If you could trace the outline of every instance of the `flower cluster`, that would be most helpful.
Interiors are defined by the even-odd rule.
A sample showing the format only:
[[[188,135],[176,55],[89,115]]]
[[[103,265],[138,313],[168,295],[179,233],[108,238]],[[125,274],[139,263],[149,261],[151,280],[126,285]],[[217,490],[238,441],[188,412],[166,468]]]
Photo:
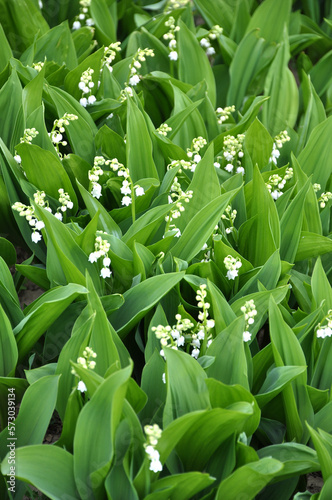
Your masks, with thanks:
[[[152,327],[152,330],[160,341],[161,348],[160,355],[164,357],[164,348],[171,348],[176,350],[180,347],[187,348],[187,351],[191,349],[191,356],[197,359],[200,353],[202,347],[204,347],[204,352],[208,348],[212,341],[211,329],[216,325],[213,319],[208,319],[210,304],[205,301],[207,294],[205,284],[202,284],[197,291],[196,299],[201,310],[198,314],[198,321],[196,326],[187,318],[182,318],[181,314],[177,314],[175,318],[177,322],[172,327],[168,325],[167,326],[159,325],[156,327]]]
[[[116,57],[117,53],[121,51],[121,42],[114,42],[116,43],[112,43],[108,46],[104,47],[104,54],[101,65],[101,71],[104,66],[106,66],[111,73],[113,71],[113,67],[111,65],[114,60]]]
[[[222,34],[223,30],[219,25],[214,25],[211,29],[206,37],[201,38],[200,43],[200,44],[205,50],[207,55],[210,56],[215,54],[215,50],[213,46],[211,44],[211,40],[215,40],[216,38]]]
[[[227,272],[226,277],[230,280],[235,280],[235,279],[238,275],[238,270],[242,265],[241,259],[239,257],[235,258],[230,255],[228,255],[228,256],[224,258],[224,262]]]
[[[39,231],[45,227],[44,222],[37,220],[34,212],[34,208],[31,206],[27,206],[20,202],[16,202],[12,207],[15,211],[19,212],[19,215],[26,218],[33,230],[32,235],[31,233],[31,238],[34,243],[38,243],[42,238],[41,234]],[[41,206],[45,206],[41,203],[46,203],[44,201],[45,193],[37,191],[38,192],[34,194],[35,202],[37,202],[36,199],[41,199],[42,201],[38,204]]]
[[[34,128],[28,128],[24,130],[24,134],[23,135],[20,139],[20,143],[24,143],[31,144],[32,140],[40,133]],[[14,158],[16,162],[20,164],[21,162],[21,158],[17,153],[15,150],[15,154]]]
[[[130,176],[129,169],[122,164],[115,158],[109,162],[111,170],[116,173],[119,177],[123,177],[122,186],[120,191],[123,196],[121,202],[122,205],[129,206],[132,202],[135,193],[137,197],[145,195],[144,188],[136,184],[134,185],[132,181]]]
[[[247,342],[251,340],[251,334],[249,331],[249,326],[253,324],[255,320],[254,319],[257,314],[256,306],[255,305],[254,300],[250,300],[245,302],[244,306],[241,307],[241,311],[242,311],[245,317],[245,330],[243,333],[243,341]]]
[[[167,14],[173,10],[183,7],[185,7],[189,2],[190,4],[191,0],[168,0],[168,1],[163,12]]]
[[[319,323],[316,328],[316,332],[317,338],[321,338],[330,337],[332,336],[332,309],[330,309],[327,314],[323,321],[323,322],[326,321],[326,324],[323,324]]]
[[[62,220],[62,216],[61,212],[66,212],[68,208],[69,209],[72,209],[74,205],[70,198],[69,193],[65,192],[63,188],[58,189],[59,197],[59,202],[61,203],[61,207],[58,208],[56,214],[55,212],[55,217],[57,217],[61,222]]]
[[[162,465],[160,461],[160,457],[159,453],[155,448],[162,434],[162,431],[156,423],[152,425],[148,425],[144,426],[144,430],[147,437],[147,441],[144,445],[145,451],[151,463],[149,469],[156,473],[163,470]]]
[[[314,183],[313,186],[314,191],[317,192],[321,190],[321,185],[318,183]]]
[[[284,143],[290,141],[290,137],[285,129],[284,131],[280,132],[274,139],[273,147],[269,161],[269,162],[273,162],[276,166],[277,164],[277,159],[278,159],[280,155],[280,151],[279,150],[283,147]]]
[[[78,364],[85,369],[89,369],[93,370],[95,368],[96,364],[97,363],[93,360],[97,357],[97,355],[90,347],[86,347],[83,352],[83,356],[77,358],[77,364]],[[80,392],[85,392],[87,389],[83,381],[79,381],[77,388]],[[79,377],[79,376],[74,368],[72,368],[71,373],[76,376]]]
[[[65,131],[65,126],[70,125],[70,122],[78,119],[78,116],[70,113],[66,113],[62,118],[57,119],[53,122],[53,126],[49,136],[52,142],[59,157],[62,158],[62,155],[59,150],[59,145],[66,146],[67,142],[63,139],[63,135],[62,135]]]
[[[83,26],[92,27],[94,24],[94,22],[90,15],[89,9],[91,4],[91,0],[81,0],[79,1],[80,5],[80,13],[76,17],[73,23],[72,28],[74,30],[80,29],[83,24]]]
[[[129,67],[130,68],[128,80],[125,86],[135,86],[139,83],[140,79],[138,72],[142,65],[140,64],[145,61],[146,61],[146,57],[154,57],[154,53],[153,49],[147,48],[143,49],[139,48],[134,55],[131,63]]]
[[[189,203],[189,202],[193,195],[193,190],[183,191],[180,183],[177,177],[175,177],[170,190],[170,194],[168,199],[169,203],[175,203],[175,207],[172,208],[169,214],[164,218],[167,223],[165,233],[169,230],[176,230],[175,236],[177,237],[181,236],[181,233],[174,223],[172,224],[173,220],[179,218],[181,214],[185,209],[182,203]]]
[[[287,181],[291,179],[293,176],[293,170],[291,167],[286,169],[285,175],[282,177],[278,174],[272,174],[269,178],[267,183],[266,184],[267,188],[271,194],[272,198],[276,201],[283,193],[281,190],[283,189]]]
[[[88,68],[87,70],[82,73],[79,84],[78,85],[79,88],[82,92],[82,96],[80,100],[80,104],[84,107],[85,107],[89,104],[90,105],[95,103],[96,99],[95,95],[92,94],[92,90],[95,85],[93,81],[92,80],[94,71],[92,68]],[[88,95],[88,97],[84,96]]]
[[[94,248],[95,248],[94,252],[90,253],[88,261],[91,263],[97,262],[102,257],[103,266],[100,272],[100,276],[105,279],[110,277],[112,273],[110,269],[111,259],[107,256],[110,249],[110,243],[98,235],[95,240]],[[97,233],[102,234],[99,230]]]
[[[187,148],[187,154],[188,158],[192,158],[192,160],[191,171],[194,172],[196,168],[197,164],[201,160],[201,156],[199,153],[202,148],[207,144],[207,142],[203,137],[199,136],[199,137],[193,139],[192,144],[190,148]]]
[[[105,160],[103,156],[96,156],[94,159],[94,164],[92,169],[88,173],[88,177],[91,184],[89,190],[92,196],[98,199],[102,196],[102,187],[99,183],[99,177],[103,175],[104,171],[101,167],[104,165],[108,165],[111,163],[110,160]]]
[[[189,170],[192,168],[193,162],[184,160],[174,160],[167,166],[167,170],[169,170],[172,168],[180,167],[178,171],[178,173],[182,173],[183,170]]]
[[[169,57],[171,61],[175,61],[178,59],[177,44],[175,34],[178,30],[179,32],[180,27],[175,25],[175,19],[171,15],[165,23],[165,26],[169,28],[169,31],[163,35],[164,40],[169,40],[168,44],[169,52]]]
[[[330,192],[323,192],[318,200],[320,207],[321,208],[325,208],[327,202],[328,203],[332,198],[332,193]]]
[[[216,109],[216,113],[218,124],[222,125],[221,124],[228,119],[231,114],[231,113],[235,111],[235,107],[233,104],[232,106],[228,106],[224,108],[219,107]]]
[[[44,65],[44,62],[38,62],[36,63],[32,63],[32,68],[36,69],[39,73],[41,71]]]
[[[131,87],[127,85],[124,89],[121,90],[119,98],[120,102],[125,102],[128,96],[131,97],[133,96],[133,91],[132,87]]]
[[[237,215],[237,210],[232,210],[232,209],[231,205],[228,205],[225,210],[225,212],[226,213],[222,214],[221,218],[224,222],[227,221],[229,222],[230,226],[225,228],[226,234],[229,234],[233,232],[234,230],[234,222]]]
[[[163,123],[165,124],[160,125],[160,127],[156,129],[156,130],[158,134],[163,136],[166,137],[168,132],[172,131],[172,128],[167,125],[167,123]]]
[[[226,161],[228,162],[225,167],[225,170],[232,174],[235,165],[237,166],[236,171],[238,173],[244,174],[244,168],[242,167],[241,160],[244,155],[243,148],[243,144],[245,136],[244,134],[238,134],[236,138],[235,136],[229,135],[224,138],[223,149],[223,155]]]

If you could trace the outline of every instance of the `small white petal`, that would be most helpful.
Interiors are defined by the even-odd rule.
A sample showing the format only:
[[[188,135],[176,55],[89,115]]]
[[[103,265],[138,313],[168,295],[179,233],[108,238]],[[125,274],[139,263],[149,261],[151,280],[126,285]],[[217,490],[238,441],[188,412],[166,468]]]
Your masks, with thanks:
[[[43,221],[37,221],[35,225],[36,229],[40,230],[45,227],[45,225]]]
[[[105,280],[105,278],[109,278],[111,276],[111,272],[109,268],[103,267],[100,272],[100,276],[104,278]]]
[[[82,393],[87,391],[87,389],[85,383],[83,381],[79,381],[77,388],[77,390],[78,390]]]
[[[36,231],[31,234],[31,238],[34,243],[38,243],[42,238],[42,237],[40,233]]]

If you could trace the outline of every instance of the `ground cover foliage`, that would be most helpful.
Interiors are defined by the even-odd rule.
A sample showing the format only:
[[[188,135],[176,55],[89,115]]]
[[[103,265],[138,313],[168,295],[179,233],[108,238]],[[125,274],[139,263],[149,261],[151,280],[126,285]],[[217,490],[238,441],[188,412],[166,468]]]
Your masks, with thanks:
[[[0,408],[1,498],[33,497],[31,484],[51,499],[173,500],[198,499],[330,499],[332,495],[332,270],[331,209],[332,1],[216,0],[175,1],[89,0],[74,1],[0,0],[0,206]],[[17,295],[27,277],[45,292],[22,312]],[[54,445],[41,444],[55,409],[62,422],[62,435]],[[320,493],[306,493],[305,474],[321,470],[325,485]],[[15,246],[29,249],[29,258],[17,266]],[[12,431],[15,436],[15,472],[7,445]],[[19,410],[15,422],[7,417],[15,404]],[[17,485],[9,489],[14,471]]]

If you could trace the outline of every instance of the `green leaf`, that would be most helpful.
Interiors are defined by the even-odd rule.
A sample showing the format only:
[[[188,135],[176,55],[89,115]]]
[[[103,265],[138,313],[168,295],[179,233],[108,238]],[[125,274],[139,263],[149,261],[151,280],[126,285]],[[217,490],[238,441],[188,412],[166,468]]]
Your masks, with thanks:
[[[18,358],[18,353],[17,346],[10,322],[3,309],[0,304],[0,367],[0,376],[13,376],[15,372],[16,365]]]
[[[332,132],[332,117],[329,117],[314,128],[305,147],[298,156],[298,160],[303,170],[309,178],[312,174],[312,182],[320,184],[322,189],[324,191],[331,172],[328,163],[332,153],[332,147],[329,138]]]
[[[207,93],[214,108],[216,104],[216,87],[214,78],[210,63],[208,58],[194,35],[181,20],[179,24],[180,28],[178,35],[179,60],[178,67],[179,77],[181,81],[195,85],[203,80],[205,80],[207,84]]]
[[[185,273],[181,272],[179,273],[170,273],[152,277],[140,283],[127,291],[123,295],[125,301],[123,305],[116,311],[109,316],[110,321],[120,337],[125,337],[130,331],[146,314],[151,308],[159,302],[161,298],[173,288],[183,277]]]
[[[317,305],[319,305],[325,300],[324,308],[325,314],[330,309],[332,309],[332,289],[323,267],[321,261],[320,256],[316,261],[311,280],[312,289],[312,293]]]
[[[203,208],[197,212],[189,222],[179,240],[171,250],[172,255],[188,262],[192,260],[201,249],[204,244],[211,235],[215,226],[218,222],[222,214],[229,203],[240,189],[236,189],[217,197]]]
[[[283,38],[285,24],[288,25],[291,8],[292,0],[286,0],[279,5],[273,0],[266,0],[261,4],[259,5],[252,16],[247,28],[247,32],[255,28],[259,28],[261,37],[271,42],[275,42],[277,43],[282,42]]]
[[[16,264],[16,252],[15,248],[11,242],[4,238],[0,237],[0,257],[5,261],[8,266],[12,266]]]
[[[80,192],[91,218],[93,218],[97,212],[99,212],[98,223],[98,229],[106,232],[111,235],[121,238],[122,234],[121,230],[119,227],[109,214],[102,204],[96,199],[77,181],[77,183]]]
[[[245,139],[244,143],[247,150],[251,157],[253,165],[257,164],[260,170],[268,164],[271,155],[273,144],[273,140],[267,130],[261,122],[256,118],[252,123],[248,129],[245,135]]]
[[[294,75],[288,67],[288,63],[290,58],[288,41],[286,40],[280,44],[275,57],[269,69],[265,82],[264,91],[264,95],[271,96],[262,111],[262,121],[273,137],[278,134],[284,129],[293,127],[296,122],[299,104],[299,95],[297,86]],[[265,7],[267,3],[271,4],[270,0],[264,3]]]
[[[332,453],[331,455],[332,447],[332,442],[331,435],[319,429],[319,433],[312,428],[309,424],[307,424],[310,434],[312,441],[317,452],[319,462],[321,466],[322,475],[325,482],[332,474]]]
[[[74,479],[73,466],[73,456],[68,452],[58,447],[46,445],[35,445],[20,448],[16,450],[16,467],[15,474],[17,478],[32,484],[51,499],[56,500],[63,497],[64,491],[69,495],[71,499],[79,500],[80,497],[77,491]],[[2,463],[1,470],[3,475],[11,475],[9,459],[5,458]]]
[[[269,371],[265,380],[259,391],[255,396],[255,398],[260,408],[262,408],[271,400],[276,396],[283,390],[284,386],[296,378],[296,377],[305,372],[306,367],[298,366],[279,366],[281,367],[276,367]]]
[[[19,413],[15,421],[15,443],[17,448],[23,446],[38,444],[42,443],[55,407],[59,378],[59,376],[50,375],[43,377],[35,382],[26,390],[21,403]],[[7,427],[2,432],[0,436],[0,448],[2,457],[6,455],[9,434],[8,433],[13,426],[9,421]]]
[[[19,144],[16,149],[22,160],[22,166],[27,175],[29,181],[40,190],[47,192],[45,193],[58,201],[59,195],[58,191],[61,187],[69,194],[70,198],[74,205],[73,210],[75,213],[77,209],[77,197],[69,178],[59,159],[49,151],[43,149],[38,146],[30,144]],[[47,169],[45,169],[45,165],[47,165]]]
[[[2,48],[0,56],[0,72],[2,72],[6,67],[8,62],[12,57],[12,51],[7,39],[4,31],[2,26],[0,24],[0,44]]]
[[[96,33],[96,37],[100,43],[108,46],[111,43],[116,42],[116,31],[117,23],[116,16],[111,15],[115,13],[113,8],[111,13],[108,6],[113,4],[114,7],[114,2],[107,2],[104,0],[92,0],[90,7],[91,11],[91,15],[95,23]]]
[[[307,374],[304,372],[292,382],[292,386],[286,386],[283,391],[284,409],[286,417],[287,429],[289,438],[306,442],[307,436],[304,426],[305,421],[313,422],[313,411],[307,391]],[[298,341],[295,335],[289,326],[285,323],[279,310],[271,296],[269,308],[270,314],[270,333],[273,352],[276,366],[302,366],[306,367],[307,363],[304,354]]]
[[[221,331],[213,341],[207,350],[207,355],[215,357],[215,361],[206,371],[208,376],[229,385],[234,384],[241,384],[244,388],[249,389],[247,362],[243,343],[244,319],[243,315],[235,319],[228,327]]]
[[[7,147],[11,149],[18,143],[23,131],[24,126],[22,122],[20,124],[20,113],[22,113],[22,87],[16,72],[14,69],[10,76],[0,91],[0,108],[3,114],[0,124],[0,137]]]
[[[190,500],[191,498],[202,490],[210,486],[216,480],[207,474],[204,474],[200,472],[187,472],[189,473],[175,474],[159,479],[153,483],[152,488],[153,492],[146,497],[146,500],[160,500],[160,495],[167,487],[172,500]]]
[[[87,293],[87,290],[82,286],[74,284],[55,288],[45,293],[32,304],[24,319],[15,327],[14,332],[18,346],[19,360],[23,359],[45,331],[51,326],[54,321],[69,305],[73,300],[81,294]]]
[[[260,491],[276,476],[282,471],[283,467],[282,463],[272,458],[264,458],[256,462],[250,463],[239,468],[228,477],[221,482],[217,491],[216,500],[232,500],[235,495],[239,497],[245,495],[248,500],[253,500]]]
[[[281,239],[280,254],[281,259],[290,263],[294,263],[301,235],[301,231],[304,209],[304,204],[309,186],[311,184],[309,178],[308,180],[288,206],[281,219],[280,224]],[[294,228],[294,220],[296,219],[297,223]]]
[[[133,367],[130,365],[124,369],[116,372],[109,376],[98,388],[90,400],[84,407],[80,413],[77,422],[74,440],[74,471],[76,484],[80,495],[84,497],[87,488],[93,491],[95,496],[101,487],[109,468],[114,452],[115,433],[121,417],[128,381]],[[98,472],[97,481],[92,483],[90,474]],[[98,421],[98,432],[93,433],[90,429],[95,426]]]
[[[209,393],[205,381],[207,375],[203,369],[192,356],[182,351],[164,348],[164,353],[166,360],[166,366],[167,394],[163,418],[163,426],[165,427],[177,418],[187,413],[205,409],[210,407]]]
[[[326,254],[332,252],[332,240],[318,234],[306,231],[302,231],[301,233],[299,242],[295,258],[295,262],[305,260],[311,258],[317,257],[320,255]]]
[[[145,120],[143,115],[132,99],[127,99],[127,166],[129,169],[131,177],[134,183],[144,178],[154,178],[158,179],[158,173],[152,155],[152,143]]]

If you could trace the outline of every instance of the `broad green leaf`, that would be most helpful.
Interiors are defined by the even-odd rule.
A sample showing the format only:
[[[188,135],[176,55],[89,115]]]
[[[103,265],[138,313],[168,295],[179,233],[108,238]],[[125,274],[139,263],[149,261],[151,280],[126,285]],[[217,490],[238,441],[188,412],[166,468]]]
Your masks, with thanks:
[[[54,87],[47,85],[46,89],[56,108],[57,112],[59,118],[64,116],[65,113],[70,113],[78,116],[78,119],[70,122],[70,124],[66,129],[66,133],[74,153],[81,157],[88,162],[92,164],[95,155],[94,138],[97,132],[97,128],[87,110],[80,105],[72,96],[59,88]],[[84,137],[85,141],[82,141],[82,137]]]
[[[217,491],[216,500],[231,500],[234,498],[244,495],[249,500],[255,499],[257,494],[275,477],[282,471],[283,467],[282,463],[272,458],[263,458],[263,459],[243,466],[239,468],[228,477],[221,482]]]
[[[0,305],[0,370],[0,376],[13,376],[15,372],[16,365],[18,358],[18,353],[17,346],[13,332],[10,322],[3,309]]]
[[[83,73],[85,71],[88,69],[93,69],[92,80],[94,86],[92,89],[92,94],[95,95],[97,91],[101,62],[102,58],[104,54],[104,50],[105,49],[101,48],[88,57],[71,71],[67,74],[64,83],[64,87],[67,92],[78,100],[82,97],[82,92],[78,86]]]
[[[119,238],[123,235],[119,227],[109,214],[102,204],[96,199],[77,181],[80,192],[91,218],[93,218],[97,212],[99,212],[98,223],[98,229],[106,232]]]
[[[47,445],[35,445],[20,448],[16,450],[16,468],[15,472],[17,478],[32,484],[46,495],[53,500],[57,500],[64,496],[64,491],[74,500],[79,500],[80,498],[75,485],[73,467],[73,456],[67,451],[58,447]],[[2,463],[1,470],[4,475],[10,475],[10,467],[9,460],[5,458]]]
[[[173,205],[163,205],[154,207],[147,211],[132,224],[129,228],[127,232],[123,235],[122,240],[129,248],[133,246],[134,241],[145,245],[149,243],[152,237],[157,231],[165,220],[165,216],[169,213]]]
[[[276,367],[269,371],[265,380],[259,391],[255,396],[255,398],[260,408],[263,408],[267,403],[281,392],[284,386],[293,380],[298,376],[304,372],[307,368],[300,366],[279,366],[281,367]]]
[[[8,267],[4,260],[0,256],[0,301],[5,313],[11,322],[12,326],[14,326],[22,320],[24,316],[20,306],[19,299],[15,287],[12,276]]]
[[[127,99],[127,166],[129,169],[131,177],[134,183],[144,178],[154,178],[158,179],[158,175],[156,167],[153,160],[152,151],[152,144],[144,117],[139,109],[131,99]]]
[[[228,302],[215,284],[209,280],[207,281],[208,287],[209,293],[210,291],[213,314],[211,315],[215,321],[215,329],[217,334],[228,326],[236,319],[236,315],[233,311]]]
[[[252,16],[247,28],[247,32],[255,28],[259,28],[261,37],[269,41],[278,43],[283,41],[284,26],[288,24],[292,4],[291,0],[286,0],[280,4],[277,3],[272,0],[266,0],[261,4],[259,5]]]
[[[96,37],[101,44],[108,45],[112,43],[117,41],[116,34],[117,23],[116,16],[112,15],[114,13],[114,9],[110,12],[109,5],[113,4],[113,8],[114,6],[114,2],[108,2],[105,0],[92,0],[90,8],[92,17],[94,21],[96,29]]]
[[[245,146],[252,159],[253,165],[257,164],[259,169],[262,170],[269,162],[272,150],[273,144],[273,140],[272,138],[262,123],[256,118],[251,124],[247,131],[245,135]]]
[[[125,301],[123,305],[116,311],[109,316],[110,321],[120,337],[121,338],[125,337],[130,331],[151,308],[159,302],[161,298],[169,292],[184,276],[183,272],[171,273],[152,277],[140,283],[127,291],[123,295]]]
[[[171,250],[172,255],[188,262],[190,262],[201,249],[204,244],[211,235],[215,226],[218,222],[222,214],[229,203],[240,189],[237,189],[219,196],[210,202],[203,208],[197,212],[189,222],[179,240]]]
[[[262,113],[262,121],[273,137],[288,127],[292,128],[296,122],[299,103],[299,97],[298,90],[294,75],[288,67],[288,62],[290,58],[288,41],[287,39],[280,44],[275,57],[270,67],[265,81],[264,92],[264,96],[270,96],[270,98],[264,107]],[[269,0],[263,5],[274,3]]]
[[[324,309],[325,313],[330,309],[332,309],[332,289],[321,262],[321,258],[318,256],[312,275],[311,283],[312,287],[312,293],[318,307],[325,299]]]
[[[216,0],[213,4],[209,2],[205,2],[204,0],[194,0],[194,3],[207,23],[212,28],[216,23],[224,28],[229,34],[231,31],[234,15],[233,8],[226,1],[222,0]]]
[[[185,471],[204,469],[208,461],[219,446],[234,434],[238,434],[242,432],[246,423],[247,419],[251,417],[254,411],[251,404],[245,402],[241,402],[236,404],[230,405],[228,409],[223,409],[217,408],[209,410],[191,412],[175,420],[169,425],[164,430],[161,437],[158,442],[157,448],[160,454],[160,459],[163,464],[166,460],[174,447],[183,464]]]
[[[255,195],[251,198],[251,202],[248,206],[249,214],[248,212],[249,219],[240,227],[239,234],[239,252],[256,267],[264,264],[271,255],[279,248],[280,242],[280,230],[278,214],[273,200],[257,167],[255,167],[254,172],[252,188]]]
[[[82,286],[74,284],[55,288],[43,294],[40,298],[36,300],[23,320],[15,327],[14,332],[18,346],[19,360],[22,360],[29,352],[42,335],[54,321],[71,303],[79,295],[87,293],[87,290]]]
[[[163,418],[163,426],[165,427],[177,418],[185,414],[199,410],[203,410],[210,407],[209,393],[205,381],[207,376],[204,370],[194,358],[185,352],[167,348],[163,348],[166,361],[167,394]]]
[[[267,446],[260,449],[257,452],[260,458],[269,457],[278,460],[284,464],[284,467],[280,474],[283,479],[308,473],[320,470],[320,466],[316,452],[308,446],[292,442],[284,443],[277,445]]]
[[[203,474],[200,472],[187,472],[189,473],[175,474],[159,479],[153,483],[152,487],[153,493],[147,496],[145,500],[160,500],[160,494],[167,488],[171,488],[170,492],[172,500],[190,500],[191,498],[202,490],[210,486],[216,480],[207,474]]]
[[[15,421],[14,435],[16,439],[15,442],[17,448],[23,446],[38,444],[42,443],[55,407],[59,378],[60,377],[52,375],[43,377],[31,385],[26,391],[22,400],[19,413]],[[2,457],[6,456],[8,440],[11,434],[11,424],[9,421],[8,427],[3,430],[0,436],[0,448]]]
[[[16,149],[22,160],[22,166],[27,175],[29,181],[40,190],[47,192],[45,193],[58,201],[59,195],[58,190],[61,188],[69,194],[70,198],[74,205],[73,210],[77,211],[77,197],[67,174],[59,159],[54,154],[35,145],[31,144],[19,144]],[[47,164],[47,170],[45,167]]]
[[[295,258],[295,262],[305,260],[311,258],[317,257],[320,255],[327,254],[332,252],[332,240],[316,233],[306,231],[302,231],[300,237],[299,243],[296,254]]]
[[[236,384],[241,384],[244,388],[249,389],[247,362],[243,343],[244,319],[243,315],[237,318],[226,328],[219,333],[207,350],[207,355],[215,357],[215,361],[206,371],[208,376],[229,385]]]
[[[24,125],[20,121],[20,113],[22,113],[22,88],[16,71],[13,70],[9,78],[0,90],[0,107],[3,113],[1,122],[0,123],[0,137],[7,147],[11,149],[13,147],[18,143],[20,138],[23,134]]]
[[[179,24],[180,28],[178,35],[179,58],[178,67],[179,77],[182,81],[194,85],[205,79],[207,86],[207,93],[214,108],[215,107],[216,99],[216,90],[214,77],[209,60],[204,51],[193,34],[181,20]]]
[[[288,206],[280,221],[281,242],[280,247],[280,255],[281,259],[290,263],[293,263],[295,259],[301,235],[301,231],[304,209],[304,204],[309,187],[310,181],[309,179]],[[296,219],[297,223],[294,228],[294,220]]]
[[[128,381],[133,367],[130,365],[124,369],[116,372],[109,376],[98,388],[90,400],[84,407],[78,417],[74,440],[74,471],[77,488],[81,496],[84,496],[87,489],[92,489],[95,496],[101,487],[109,468],[114,452],[115,432],[121,417]],[[98,480],[92,484],[90,475],[98,471],[99,473]],[[92,427],[96,425],[98,422],[98,432],[94,433],[90,432]]]
[[[144,366],[142,373],[141,386],[148,398],[146,406],[142,410],[139,415],[141,421],[150,423],[151,422],[157,421],[158,418],[162,419],[162,412],[166,399],[166,384],[163,383],[162,378],[165,371],[165,363],[156,348]]]
[[[56,62],[60,66],[65,63],[65,64],[70,70],[77,66],[77,60],[76,53],[70,30],[67,22],[65,22],[43,33],[36,41],[35,44],[30,45],[21,57],[22,64],[30,65],[34,62],[44,61],[45,57],[50,61]]]
[[[246,34],[244,38],[241,41],[236,51],[230,67],[230,84],[227,96],[227,105],[235,105],[236,110],[242,107],[243,100],[246,95],[247,91],[249,85],[261,68],[262,55],[266,47],[266,43],[264,39],[260,37],[260,32],[256,29]]]
[[[312,183],[320,183],[322,190],[324,190],[331,172],[329,164],[329,159],[331,156],[331,144],[328,138],[331,136],[332,126],[332,117],[329,117],[314,128],[305,147],[298,156],[298,160],[303,170],[309,178],[312,174]]]
[[[284,407],[285,412],[289,439],[295,439],[298,441],[307,440],[307,433],[304,427],[304,421],[313,422],[313,411],[307,391],[307,374],[303,372],[292,382],[292,386],[286,386],[283,391]],[[295,335],[289,326],[285,323],[279,310],[273,298],[271,297],[269,306],[270,316],[270,334],[274,358],[277,367],[284,366],[306,366],[307,364],[304,354],[298,341]]]
[[[5,68],[6,67],[9,60],[12,56],[12,51],[7,39],[4,31],[2,26],[0,26],[0,43],[2,48],[0,58],[0,72],[2,72]]]
[[[213,378],[210,378],[205,381],[209,390],[209,395],[212,408],[227,408],[232,404],[245,401],[253,405],[254,413],[248,420],[245,427],[245,432],[249,437],[253,434],[259,425],[261,414],[259,407],[254,396],[241,385],[231,385],[225,384]]]
[[[309,75],[312,81],[314,87],[318,95],[321,96],[324,94],[329,87],[331,83],[331,76],[329,72],[329,68],[331,63],[332,57],[332,52],[331,50],[325,54],[319,60],[313,67],[310,71]]]

